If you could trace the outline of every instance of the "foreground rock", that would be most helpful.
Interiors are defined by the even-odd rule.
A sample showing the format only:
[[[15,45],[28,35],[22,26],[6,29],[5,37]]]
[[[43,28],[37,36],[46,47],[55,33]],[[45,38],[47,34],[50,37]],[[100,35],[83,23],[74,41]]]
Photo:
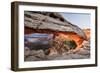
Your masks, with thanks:
[[[69,59],[87,59],[90,58],[90,44],[89,41],[85,41],[83,43],[82,46],[79,51],[76,52],[74,53],[75,52],[69,51],[68,50],[66,51],[66,50],[64,50],[64,48],[61,50],[58,49],[59,51],[62,51],[62,54],[57,53],[57,51],[54,49],[55,51],[52,50],[51,52],[52,52],[51,54],[47,55],[45,54],[45,51],[42,50],[29,50],[29,48],[28,47],[25,47],[25,54],[24,55],[25,55],[25,61],[45,61],[45,60],[69,60]],[[57,44],[56,47],[57,47]],[[59,46],[58,46],[59,47]],[[70,49],[69,49],[70,50]],[[64,50],[64,51],[63,50]]]
[[[29,56],[24,60],[27,61],[39,61],[52,60],[64,60],[77,59],[85,59],[90,58],[90,52],[88,51],[80,51],[76,53],[68,53],[67,55],[67,53],[63,55],[56,54],[54,55],[45,55],[43,51],[41,50],[37,51],[37,52],[32,50],[30,56]]]
[[[43,50],[37,50],[39,51],[33,50],[32,49],[28,57],[24,59],[26,60],[24,61],[35,61],[46,60],[46,55],[45,55]]]
[[[31,51],[30,50],[28,47],[25,47],[24,50],[24,55],[25,57],[29,56]]]

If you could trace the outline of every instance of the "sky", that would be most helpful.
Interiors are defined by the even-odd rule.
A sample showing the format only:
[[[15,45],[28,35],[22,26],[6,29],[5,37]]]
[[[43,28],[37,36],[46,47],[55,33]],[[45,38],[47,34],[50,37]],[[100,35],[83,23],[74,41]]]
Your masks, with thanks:
[[[79,27],[83,29],[90,28],[91,23],[90,22],[90,17],[91,15],[87,13],[68,13],[62,12],[64,13],[60,13],[65,19],[73,24],[78,26]]]

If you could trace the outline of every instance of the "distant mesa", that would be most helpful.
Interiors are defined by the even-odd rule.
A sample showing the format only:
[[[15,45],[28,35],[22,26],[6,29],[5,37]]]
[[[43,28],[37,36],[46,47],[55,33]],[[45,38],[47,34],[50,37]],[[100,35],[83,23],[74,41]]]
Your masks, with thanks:
[[[86,28],[88,29],[83,29],[83,30],[86,35],[87,39],[90,39],[90,33],[91,35],[90,31],[91,32],[90,28]]]

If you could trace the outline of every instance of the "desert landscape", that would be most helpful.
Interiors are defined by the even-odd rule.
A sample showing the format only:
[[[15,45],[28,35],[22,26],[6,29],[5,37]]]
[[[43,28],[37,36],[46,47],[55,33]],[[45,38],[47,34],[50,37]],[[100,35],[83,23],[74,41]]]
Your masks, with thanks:
[[[85,59],[90,58],[90,28],[82,29],[66,20],[58,13],[41,12],[32,12],[26,11],[25,14],[25,19],[24,17],[25,24],[25,28],[24,45],[24,60],[27,61],[37,61],[54,60],[60,60],[77,59]]]

